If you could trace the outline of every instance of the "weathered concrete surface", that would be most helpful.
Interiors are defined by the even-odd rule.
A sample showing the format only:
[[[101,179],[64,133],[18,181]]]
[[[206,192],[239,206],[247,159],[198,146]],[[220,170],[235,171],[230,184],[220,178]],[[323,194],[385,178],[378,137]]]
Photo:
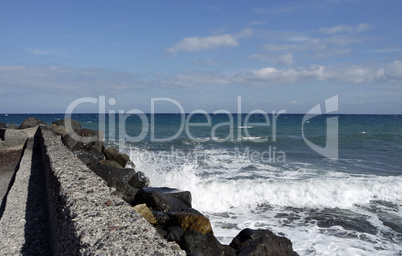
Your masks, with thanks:
[[[3,215],[0,220],[0,255],[18,255],[23,253],[23,248],[27,238],[26,236],[25,229],[27,222],[27,216],[28,194],[31,175],[32,158],[34,138],[32,137],[28,139],[24,154],[21,160],[19,168],[16,174],[15,180],[8,194],[5,209]]]
[[[38,127],[31,128],[20,130],[8,129],[4,128],[0,129],[0,217],[4,209],[3,201],[6,194],[9,188],[10,183],[15,173],[17,166],[20,161],[21,157],[21,153],[26,142],[29,137],[33,137],[36,132]]]
[[[181,250],[177,244],[168,242],[159,236],[155,228],[151,225],[131,207],[121,199],[110,195],[113,191],[102,179],[95,174],[70,151],[49,131],[42,129],[41,138],[43,147],[48,189],[50,215],[52,226],[55,255],[182,255],[186,253]]]

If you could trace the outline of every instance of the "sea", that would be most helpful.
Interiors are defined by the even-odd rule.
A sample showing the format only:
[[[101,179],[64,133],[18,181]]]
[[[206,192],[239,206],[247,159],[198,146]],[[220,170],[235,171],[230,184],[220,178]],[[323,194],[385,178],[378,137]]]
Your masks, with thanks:
[[[144,172],[151,179],[151,186],[176,188],[191,191],[193,207],[209,218],[215,235],[221,243],[228,244],[243,228],[268,229],[279,235],[287,237],[292,241],[294,250],[300,255],[402,255],[402,115],[319,115],[247,113],[241,114],[199,112],[187,114],[72,114],[72,118],[81,122],[82,127],[104,131],[106,146],[113,146],[128,154],[136,165],[136,170]],[[64,118],[64,114],[0,114],[0,122],[19,125],[29,115],[49,123]]]

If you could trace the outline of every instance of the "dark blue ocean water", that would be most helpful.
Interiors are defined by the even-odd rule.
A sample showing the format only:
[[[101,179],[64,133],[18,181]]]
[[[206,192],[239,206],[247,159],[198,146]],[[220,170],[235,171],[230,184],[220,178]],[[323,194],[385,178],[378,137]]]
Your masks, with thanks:
[[[169,186],[191,191],[194,205],[211,219],[215,234],[221,242],[228,243],[243,228],[268,228],[291,239],[295,250],[301,255],[402,255],[402,115],[322,115],[310,118],[300,115],[285,114],[279,115],[266,115],[207,114],[190,115],[173,114],[119,115],[74,114],[73,118],[81,122],[82,127],[105,131],[105,144],[116,146],[129,154],[135,163],[137,170],[145,172],[150,178],[152,186]],[[20,114],[0,115],[0,122],[19,124],[28,116],[34,116],[50,124],[55,120],[64,118],[63,114],[24,115]]]

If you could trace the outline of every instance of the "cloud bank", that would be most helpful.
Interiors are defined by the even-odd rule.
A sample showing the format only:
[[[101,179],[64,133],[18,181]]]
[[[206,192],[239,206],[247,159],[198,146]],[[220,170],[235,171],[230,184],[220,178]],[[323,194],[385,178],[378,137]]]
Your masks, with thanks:
[[[279,69],[274,67],[264,67],[259,69],[245,70],[237,70],[229,72],[209,71],[186,71],[170,74],[151,73],[145,74],[135,74],[127,72],[119,72],[105,69],[95,68],[76,69],[62,66],[0,66],[0,92],[4,95],[19,93],[28,94],[34,92],[51,94],[90,95],[102,93],[126,93],[133,90],[152,90],[152,88],[189,88],[211,86],[237,86],[257,88],[311,82],[328,82],[326,86],[339,82],[350,84],[375,83],[389,83],[402,82],[402,61],[397,60],[382,67],[366,64],[355,65],[349,64],[341,64],[334,66],[313,65],[298,67],[291,67]]]

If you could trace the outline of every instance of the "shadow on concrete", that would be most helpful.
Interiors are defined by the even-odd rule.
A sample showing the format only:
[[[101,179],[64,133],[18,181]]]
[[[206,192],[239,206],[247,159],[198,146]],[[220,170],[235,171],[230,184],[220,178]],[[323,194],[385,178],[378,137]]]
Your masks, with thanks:
[[[13,172],[14,172],[11,178],[6,191],[3,198],[0,198],[0,200],[2,199],[1,205],[0,208],[0,219],[1,219],[4,213],[7,201],[7,198],[10,190],[14,183],[18,169],[19,169],[21,160],[22,158],[27,145],[27,141],[24,145],[24,146],[20,153],[19,157],[20,158],[15,160],[16,164]],[[12,165],[13,164],[10,164],[6,166],[3,166],[4,169],[7,168],[13,168]],[[9,171],[11,170],[2,170],[2,172],[5,171]],[[3,157],[8,157],[7,155]]]
[[[48,199],[46,185],[46,179],[44,165],[42,159],[42,154],[40,146],[38,143],[37,135],[30,143],[33,143],[32,148],[31,176],[30,176],[28,188],[28,194],[25,220],[26,218],[25,231],[25,243],[21,251],[23,255],[53,255],[53,251],[51,233],[51,227],[49,217],[49,212]]]

